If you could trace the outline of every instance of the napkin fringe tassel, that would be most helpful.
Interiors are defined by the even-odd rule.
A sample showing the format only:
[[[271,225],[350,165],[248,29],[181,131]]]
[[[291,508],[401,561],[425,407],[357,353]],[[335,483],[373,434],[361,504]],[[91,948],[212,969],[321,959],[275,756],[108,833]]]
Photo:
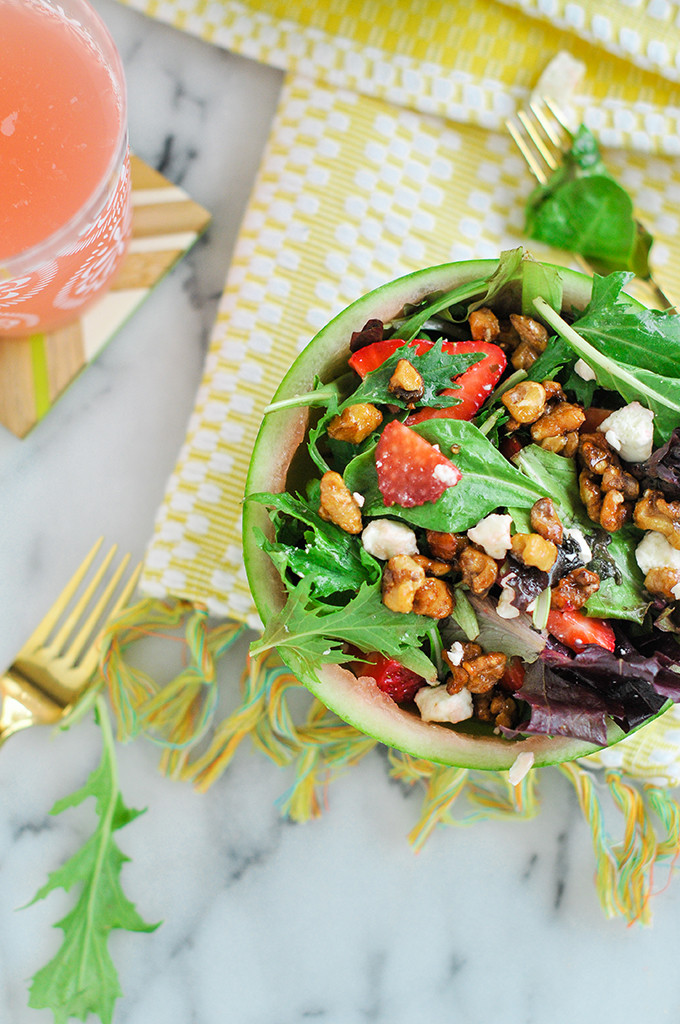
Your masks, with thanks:
[[[101,668],[117,723],[118,738],[125,742],[143,734],[162,747],[161,770],[171,777],[190,782],[204,792],[224,773],[245,737],[277,765],[294,769],[293,782],[277,802],[282,814],[299,823],[318,817],[327,805],[327,794],[330,783],[381,744],[340,720],[309,694],[273,651],[248,660],[241,679],[241,702],[215,726],[218,699],[215,664],[245,628],[233,623],[210,626],[206,609],[186,603],[145,599],[121,614],[108,628],[103,638]],[[645,924],[651,921],[650,900],[656,889],[655,869],[666,864],[670,881],[680,850],[680,808],[668,789],[636,782],[619,771],[595,771],[585,763],[570,762],[556,766],[573,787],[593,841],[596,889],[606,915]],[[386,751],[390,775],[406,786],[424,789],[420,818],[407,838],[418,853],[439,825],[468,825],[490,816],[526,820],[539,813],[538,786],[541,769],[531,771],[517,784],[510,783],[507,772],[488,772],[439,765],[390,748]],[[131,645],[148,636],[181,641],[185,665],[175,678],[160,684],[126,659]],[[624,821],[622,838],[612,839],[604,818],[615,807]],[[464,798],[465,808],[454,817],[454,807]]]

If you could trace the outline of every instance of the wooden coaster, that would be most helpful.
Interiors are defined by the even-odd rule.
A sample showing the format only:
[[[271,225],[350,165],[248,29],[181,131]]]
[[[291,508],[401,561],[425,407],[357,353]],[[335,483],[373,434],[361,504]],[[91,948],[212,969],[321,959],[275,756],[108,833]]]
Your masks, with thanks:
[[[127,255],[112,289],[84,314],[79,321],[48,334],[39,334],[23,339],[0,339],[0,423],[19,437],[24,437],[46,414],[69,385],[87,366],[148,295],[153,287],[190,248],[205,229],[210,219],[209,213],[184,192],[138,158],[131,156],[131,171],[133,214],[132,238]]]

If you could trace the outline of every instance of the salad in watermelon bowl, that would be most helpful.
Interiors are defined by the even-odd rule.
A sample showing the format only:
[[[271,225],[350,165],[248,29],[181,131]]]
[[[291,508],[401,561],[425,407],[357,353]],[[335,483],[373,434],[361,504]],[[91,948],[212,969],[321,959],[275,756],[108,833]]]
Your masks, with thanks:
[[[540,263],[518,248],[493,261],[467,261],[425,269],[390,282],[356,301],[322,329],[297,358],[267,409],[252,453],[243,515],[244,565],[265,632],[250,648],[254,656],[274,647],[297,678],[342,719],[388,745],[439,763],[494,770],[550,764],[579,757],[616,742],[680,699],[680,425],[680,317],[643,307],[623,291],[631,275],[621,272],[591,279],[572,270]]]

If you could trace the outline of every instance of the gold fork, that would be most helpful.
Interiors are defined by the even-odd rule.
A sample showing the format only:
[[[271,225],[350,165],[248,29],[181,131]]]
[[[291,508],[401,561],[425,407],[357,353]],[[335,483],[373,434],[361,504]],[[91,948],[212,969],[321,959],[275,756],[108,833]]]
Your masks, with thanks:
[[[564,159],[564,152],[570,148],[573,136],[565,114],[553,99],[546,97],[536,97],[530,102],[527,108],[517,110],[515,119],[506,119],[506,126],[532,173],[540,184],[545,184]],[[674,305],[651,274],[649,278],[636,280],[637,290],[644,292],[646,297],[663,308],[674,309]],[[591,273],[593,268],[580,254],[574,254],[576,261],[586,272]],[[636,220],[636,227],[641,233],[645,230],[640,221]]]
[[[44,618],[18,653],[10,668],[0,678],[0,746],[14,733],[31,725],[62,723],[74,710],[96,670],[99,656],[97,641],[106,622],[125,606],[134,591],[142,565],[136,567],[115,597],[130,560],[128,553],[106,580],[118,547],[113,544],[88,581],[84,581],[103,543],[103,538],[99,538]]]

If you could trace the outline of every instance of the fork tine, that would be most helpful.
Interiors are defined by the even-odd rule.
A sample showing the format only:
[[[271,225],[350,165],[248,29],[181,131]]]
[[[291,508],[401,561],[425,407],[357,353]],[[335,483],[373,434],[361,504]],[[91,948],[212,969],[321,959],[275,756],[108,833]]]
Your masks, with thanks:
[[[565,120],[561,119],[554,112],[554,102],[544,96],[533,101],[530,105],[530,109],[539,123],[543,131],[555,149],[561,151],[567,148],[571,137],[571,133],[568,128]],[[562,135],[556,128],[555,121],[558,128],[562,129]],[[561,118],[565,116],[560,112]]]
[[[553,152],[546,144],[535,124],[529,118],[526,111],[521,110],[517,112],[517,116],[525,129],[526,133],[550,171],[554,171],[557,167],[559,163]],[[535,111],[530,107],[531,110],[535,117]]]
[[[47,645],[51,653],[55,656],[59,654],[73,631],[77,626],[81,617],[86,610],[93,594],[99,586],[115,555],[118,546],[114,544],[109,550],[101,564],[72,608],[52,640]]]
[[[29,654],[44,642],[51,632],[88,571],[105,538],[101,537],[95,543],[92,548],[42,620],[35,629],[21,649],[18,656],[22,657]]]
[[[68,664],[75,664],[116,588],[125,570],[130,559],[130,555],[126,554],[113,574],[76,635],[71,639],[70,644],[63,656]],[[100,580],[104,577],[100,575]],[[111,550],[115,551],[115,547]]]
[[[506,123],[508,130],[520,151],[530,170],[534,176],[541,184],[545,184],[548,179],[548,173],[540,161],[536,157],[534,152],[527,143],[521,130],[513,120],[508,120]]]
[[[107,619],[111,619],[126,605],[133,593],[142,570],[142,563],[138,563],[127,582],[121,591],[117,599],[107,615]],[[82,659],[80,667],[83,674],[88,675],[93,673],[96,667],[99,655],[99,651],[97,642],[99,638],[99,633]],[[127,558],[123,564],[127,566]]]

